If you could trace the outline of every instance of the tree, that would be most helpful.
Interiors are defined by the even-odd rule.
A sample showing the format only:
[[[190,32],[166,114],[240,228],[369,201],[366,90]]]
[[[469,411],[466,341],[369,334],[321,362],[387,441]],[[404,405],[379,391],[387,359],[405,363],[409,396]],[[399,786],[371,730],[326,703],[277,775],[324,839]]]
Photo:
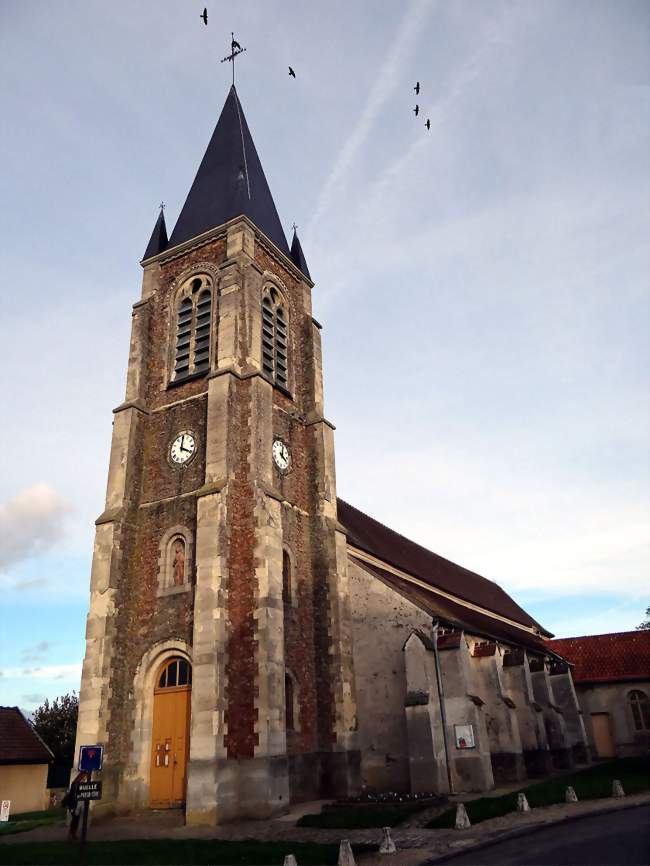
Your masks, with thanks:
[[[51,703],[46,699],[43,704],[36,709],[33,715],[32,723],[36,732],[43,740],[53,753],[55,762],[69,766],[73,766],[76,730],[78,714],[78,697],[74,692],[54,699]]]
[[[646,619],[639,624],[636,628],[638,630],[650,630],[650,607],[648,607],[645,612]]]

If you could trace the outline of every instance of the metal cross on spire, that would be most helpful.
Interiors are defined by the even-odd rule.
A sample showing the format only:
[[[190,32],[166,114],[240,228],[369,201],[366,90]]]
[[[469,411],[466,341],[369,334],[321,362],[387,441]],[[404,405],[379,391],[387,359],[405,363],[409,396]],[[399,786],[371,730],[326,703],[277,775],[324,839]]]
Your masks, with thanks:
[[[164,210],[166,206],[164,202],[161,202],[159,206],[161,212],[164,211]]]
[[[222,63],[228,61],[232,62],[232,82],[234,87],[235,79],[235,57],[246,51],[246,48],[242,48],[240,44],[234,39],[234,33],[231,32],[231,54],[223,58],[220,62]]]
[[[297,231],[298,225],[294,222],[292,226],[293,231],[295,232]]]

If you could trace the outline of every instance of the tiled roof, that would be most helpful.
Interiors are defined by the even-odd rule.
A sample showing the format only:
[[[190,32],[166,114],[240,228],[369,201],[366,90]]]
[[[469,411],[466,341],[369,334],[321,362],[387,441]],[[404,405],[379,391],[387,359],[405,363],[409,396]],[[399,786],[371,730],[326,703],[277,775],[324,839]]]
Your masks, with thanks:
[[[561,655],[574,665],[573,678],[576,683],[636,680],[650,679],[650,629],[633,631],[559,639],[549,641],[551,649]]]
[[[349,544],[426,583],[435,589],[439,589],[494,613],[529,627],[536,627],[545,635],[550,635],[497,584],[434,553],[385,526],[342,500],[338,498],[338,519],[346,530]],[[498,635],[495,630],[499,621],[449,600],[437,596],[434,604],[444,606],[456,620],[463,619],[469,624],[469,619],[483,626],[481,633]],[[511,638],[521,630],[501,622],[498,627],[501,632],[506,628]],[[543,642],[534,639],[536,646]],[[493,631],[486,631],[489,623]]]
[[[38,764],[49,763],[53,758],[52,753],[33,729],[18,707],[0,707],[0,764]]]

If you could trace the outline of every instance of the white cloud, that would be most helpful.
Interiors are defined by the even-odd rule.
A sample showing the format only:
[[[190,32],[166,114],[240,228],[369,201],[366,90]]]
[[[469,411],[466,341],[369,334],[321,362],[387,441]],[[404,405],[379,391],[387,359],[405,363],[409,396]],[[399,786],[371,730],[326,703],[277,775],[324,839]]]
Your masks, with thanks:
[[[6,570],[11,566],[23,560],[43,552],[58,542],[64,534],[63,520],[68,507],[65,501],[47,484],[37,484],[23,491],[6,503],[0,505],[0,570]]]
[[[524,591],[541,590],[550,595],[613,593],[635,598],[647,591],[650,536],[647,509],[643,495],[627,490],[616,495],[612,490],[601,490],[596,482],[584,480],[578,487],[565,468],[557,464],[551,473],[518,461],[515,447],[504,443],[503,454],[461,450],[450,441],[437,440],[426,447],[397,452],[393,458],[388,442],[377,440],[367,446],[363,455],[354,454],[354,489],[339,491],[343,497],[385,524],[443,556],[498,582],[517,599]],[[391,479],[391,498],[387,500],[385,494],[386,477]]]
[[[7,678],[31,678],[43,680],[48,680],[66,678],[80,677],[82,666],[80,662],[70,664],[39,666],[31,668],[14,667],[12,668],[5,668],[0,671],[0,676]]]
[[[35,645],[27,647],[24,651],[22,657],[22,662],[27,662],[40,661],[49,651],[53,645],[52,643],[44,640]]]

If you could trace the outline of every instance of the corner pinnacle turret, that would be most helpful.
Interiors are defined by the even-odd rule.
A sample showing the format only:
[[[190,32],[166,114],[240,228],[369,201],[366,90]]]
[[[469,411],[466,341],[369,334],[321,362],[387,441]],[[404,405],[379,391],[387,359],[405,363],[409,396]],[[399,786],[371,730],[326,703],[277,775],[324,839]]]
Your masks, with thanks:
[[[164,205],[161,205],[160,212],[156,222],[151,236],[143,257],[143,261],[163,251],[168,246],[168,239],[164,215]]]
[[[311,279],[304,254],[298,237],[296,228],[294,225],[294,233],[290,251],[292,260],[306,278],[311,281]]]

